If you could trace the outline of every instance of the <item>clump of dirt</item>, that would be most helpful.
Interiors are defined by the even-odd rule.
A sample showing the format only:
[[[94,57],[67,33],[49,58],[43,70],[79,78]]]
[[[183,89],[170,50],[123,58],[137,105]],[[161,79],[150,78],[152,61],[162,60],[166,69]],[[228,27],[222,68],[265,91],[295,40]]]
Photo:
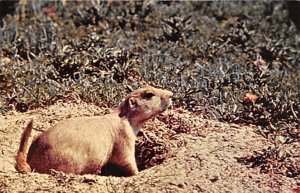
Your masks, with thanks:
[[[199,136],[204,135],[205,129],[205,122],[202,122],[201,119],[197,118],[193,115],[189,111],[181,109],[174,110],[170,110],[162,115],[157,116],[157,118],[150,123],[146,123],[145,127],[139,135],[136,145],[136,157],[138,161],[138,169],[144,169],[160,164],[169,157],[169,152],[172,147],[177,147],[181,145],[177,144],[173,144],[174,136],[175,136],[181,133],[190,134],[195,136]]]
[[[153,141],[147,137],[145,136],[145,132],[143,132],[143,135],[139,137],[137,142],[136,143],[136,152],[135,152],[138,168],[139,170],[143,170],[147,168],[153,167],[153,166],[161,164],[164,160],[168,158],[169,149],[168,146],[165,141],[161,140],[157,140]]]
[[[288,177],[294,178],[299,181],[300,177],[300,155],[298,149],[299,148],[295,145],[296,146],[290,146],[288,151],[281,150],[273,148],[264,149],[258,152],[254,152],[254,154],[252,155],[248,155],[244,157],[238,158],[238,162],[248,165],[253,168],[255,167],[259,167],[261,172],[264,173],[273,173],[280,174],[284,175]],[[297,151],[294,153],[289,153],[289,151]]]
[[[262,146],[272,145],[267,140],[256,133],[256,128],[218,122],[201,118],[201,116],[182,109],[172,109],[147,123],[138,137],[136,148],[136,158],[139,165],[140,172],[137,176],[122,178],[110,176],[82,175],[65,174],[61,172],[53,171],[50,175],[34,173],[20,174],[14,170],[14,159],[19,143],[19,137],[28,120],[34,118],[35,122],[33,137],[42,132],[59,121],[71,117],[101,115],[110,111],[77,100],[77,103],[71,102],[58,102],[46,108],[40,108],[23,113],[12,111],[6,115],[0,117],[0,128],[1,136],[0,141],[1,149],[0,188],[1,192],[14,192],[27,191],[31,192],[48,191],[58,191],[62,192],[75,191],[108,192],[166,192],[170,191],[189,192],[226,192],[288,192],[299,185],[299,180],[295,178],[288,178],[275,172],[273,174],[261,173],[256,168],[249,168],[239,163],[238,159],[255,151],[259,151]],[[298,145],[293,148],[300,148]]]

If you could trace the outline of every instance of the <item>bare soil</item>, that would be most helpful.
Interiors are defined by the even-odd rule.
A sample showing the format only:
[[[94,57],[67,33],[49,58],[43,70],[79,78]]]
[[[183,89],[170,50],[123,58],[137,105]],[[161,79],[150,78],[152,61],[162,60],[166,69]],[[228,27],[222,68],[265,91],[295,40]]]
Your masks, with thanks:
[[[33,136],[35,136],[61,120],[71,117],[100,115],[110,111],[79,101],[67,102],[60,101],[53,105],[45,108],[41,108],[22,113],[11,111],[4,116],[0,116],[0,192],[152,192],[217,192],[237,192],[266,193],[270,192],[291,193],[293,188],[296,188],[300,181],[277,174],[263,174],[256,168],[250,168],[237,162],[238,158],[248,155],[269,145],[268,141],[261,136],[255,133],[255,127],[228,124],[204,119],[200,115],[196,115],[180,109],[173,109],[166,112],[162,115],[148,122],[138,140],[141,144],[143,138],[156,143],[161,143],[168,151],[164,152],[162,163],[154,165],[143,170],[137,176],[129,177],[123,177],[88,175],[80,175],[66,174],[54,171],[50,175],[36,173],[20,174],[14,168],[14,157],[17,151],[22,130],[30,119],[34,118],[35,123]],[[300,148],[298,143],[294,148]]]

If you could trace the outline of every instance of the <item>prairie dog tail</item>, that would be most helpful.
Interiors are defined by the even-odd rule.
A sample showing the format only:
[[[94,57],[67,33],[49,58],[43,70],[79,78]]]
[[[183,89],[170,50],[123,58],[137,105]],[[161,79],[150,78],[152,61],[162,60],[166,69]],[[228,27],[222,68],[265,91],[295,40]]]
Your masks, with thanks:
[[[21,137],[20,142],[19,150],[18,150],[16,158],[16,163],[15,167],[17,171],[24,173],[32,171],[29,165],[26,160],[27,160],[27,150],[29,137],[30,137],[33,126],[33,119],[28,123],[27,127],[24,130]]]

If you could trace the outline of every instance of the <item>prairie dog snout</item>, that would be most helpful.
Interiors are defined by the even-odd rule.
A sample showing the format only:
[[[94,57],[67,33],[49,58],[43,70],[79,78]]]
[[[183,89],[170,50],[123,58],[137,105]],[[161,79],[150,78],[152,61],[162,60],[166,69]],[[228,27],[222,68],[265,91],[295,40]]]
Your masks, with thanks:
[[[171,100],[172,92],[148,86],[131,92],[121,103],[118,109],[114,112],[105,116],[85,117],[72,118],[60,122],[35,138],[29,148],[26,156],[28,141],[33,125],[33,121],[31,121],[24,130],[20,141],[20,145],[16,159],[16,169],[20,172],[28,172],[33,171],[41,173],[50,173],[51,168],[52,169],[67,173],[82,174],[97,174],[101,173],[101,169],[104,165],[109,164],[116,165],[124,176],[136,175],[138,171],[134,155],[135,151],[135,143],[136,135],[146,121],[166,110],[171,104]]]

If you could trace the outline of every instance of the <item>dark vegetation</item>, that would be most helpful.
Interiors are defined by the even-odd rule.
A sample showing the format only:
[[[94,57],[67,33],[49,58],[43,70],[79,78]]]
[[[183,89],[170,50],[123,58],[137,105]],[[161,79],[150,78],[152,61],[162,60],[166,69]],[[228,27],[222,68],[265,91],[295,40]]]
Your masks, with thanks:
[[[130,91],[146,84],[169,89],[175,93],[174,100],[175,106],[184,108],[206,118],[212,118],[231,123],[256,125],[259,133],[274,144],[269,147],[262,147],[262,151],[237,159],[242,163],[255,167],[260,167],[261,172],[275,172],[291,177],[300,178],[300,152],[296,150],[285,151],[284,146],[300,142],[300,63],[299,38],[295,25],[289,16],[287,3],[267,1],[259,2],[182,2],[164,1],[154,2],[150,1],[122,2],[69,2],[63,6],[60,2],[28,1],[26,7],[15,3],[16,11],[4,17],[0,34],[0,110],[3,115],[13,109],[23,112],[33,108],[47,106],[59,100],[81,100],[101,106],[110,107],[117,106],[121,99]]]

